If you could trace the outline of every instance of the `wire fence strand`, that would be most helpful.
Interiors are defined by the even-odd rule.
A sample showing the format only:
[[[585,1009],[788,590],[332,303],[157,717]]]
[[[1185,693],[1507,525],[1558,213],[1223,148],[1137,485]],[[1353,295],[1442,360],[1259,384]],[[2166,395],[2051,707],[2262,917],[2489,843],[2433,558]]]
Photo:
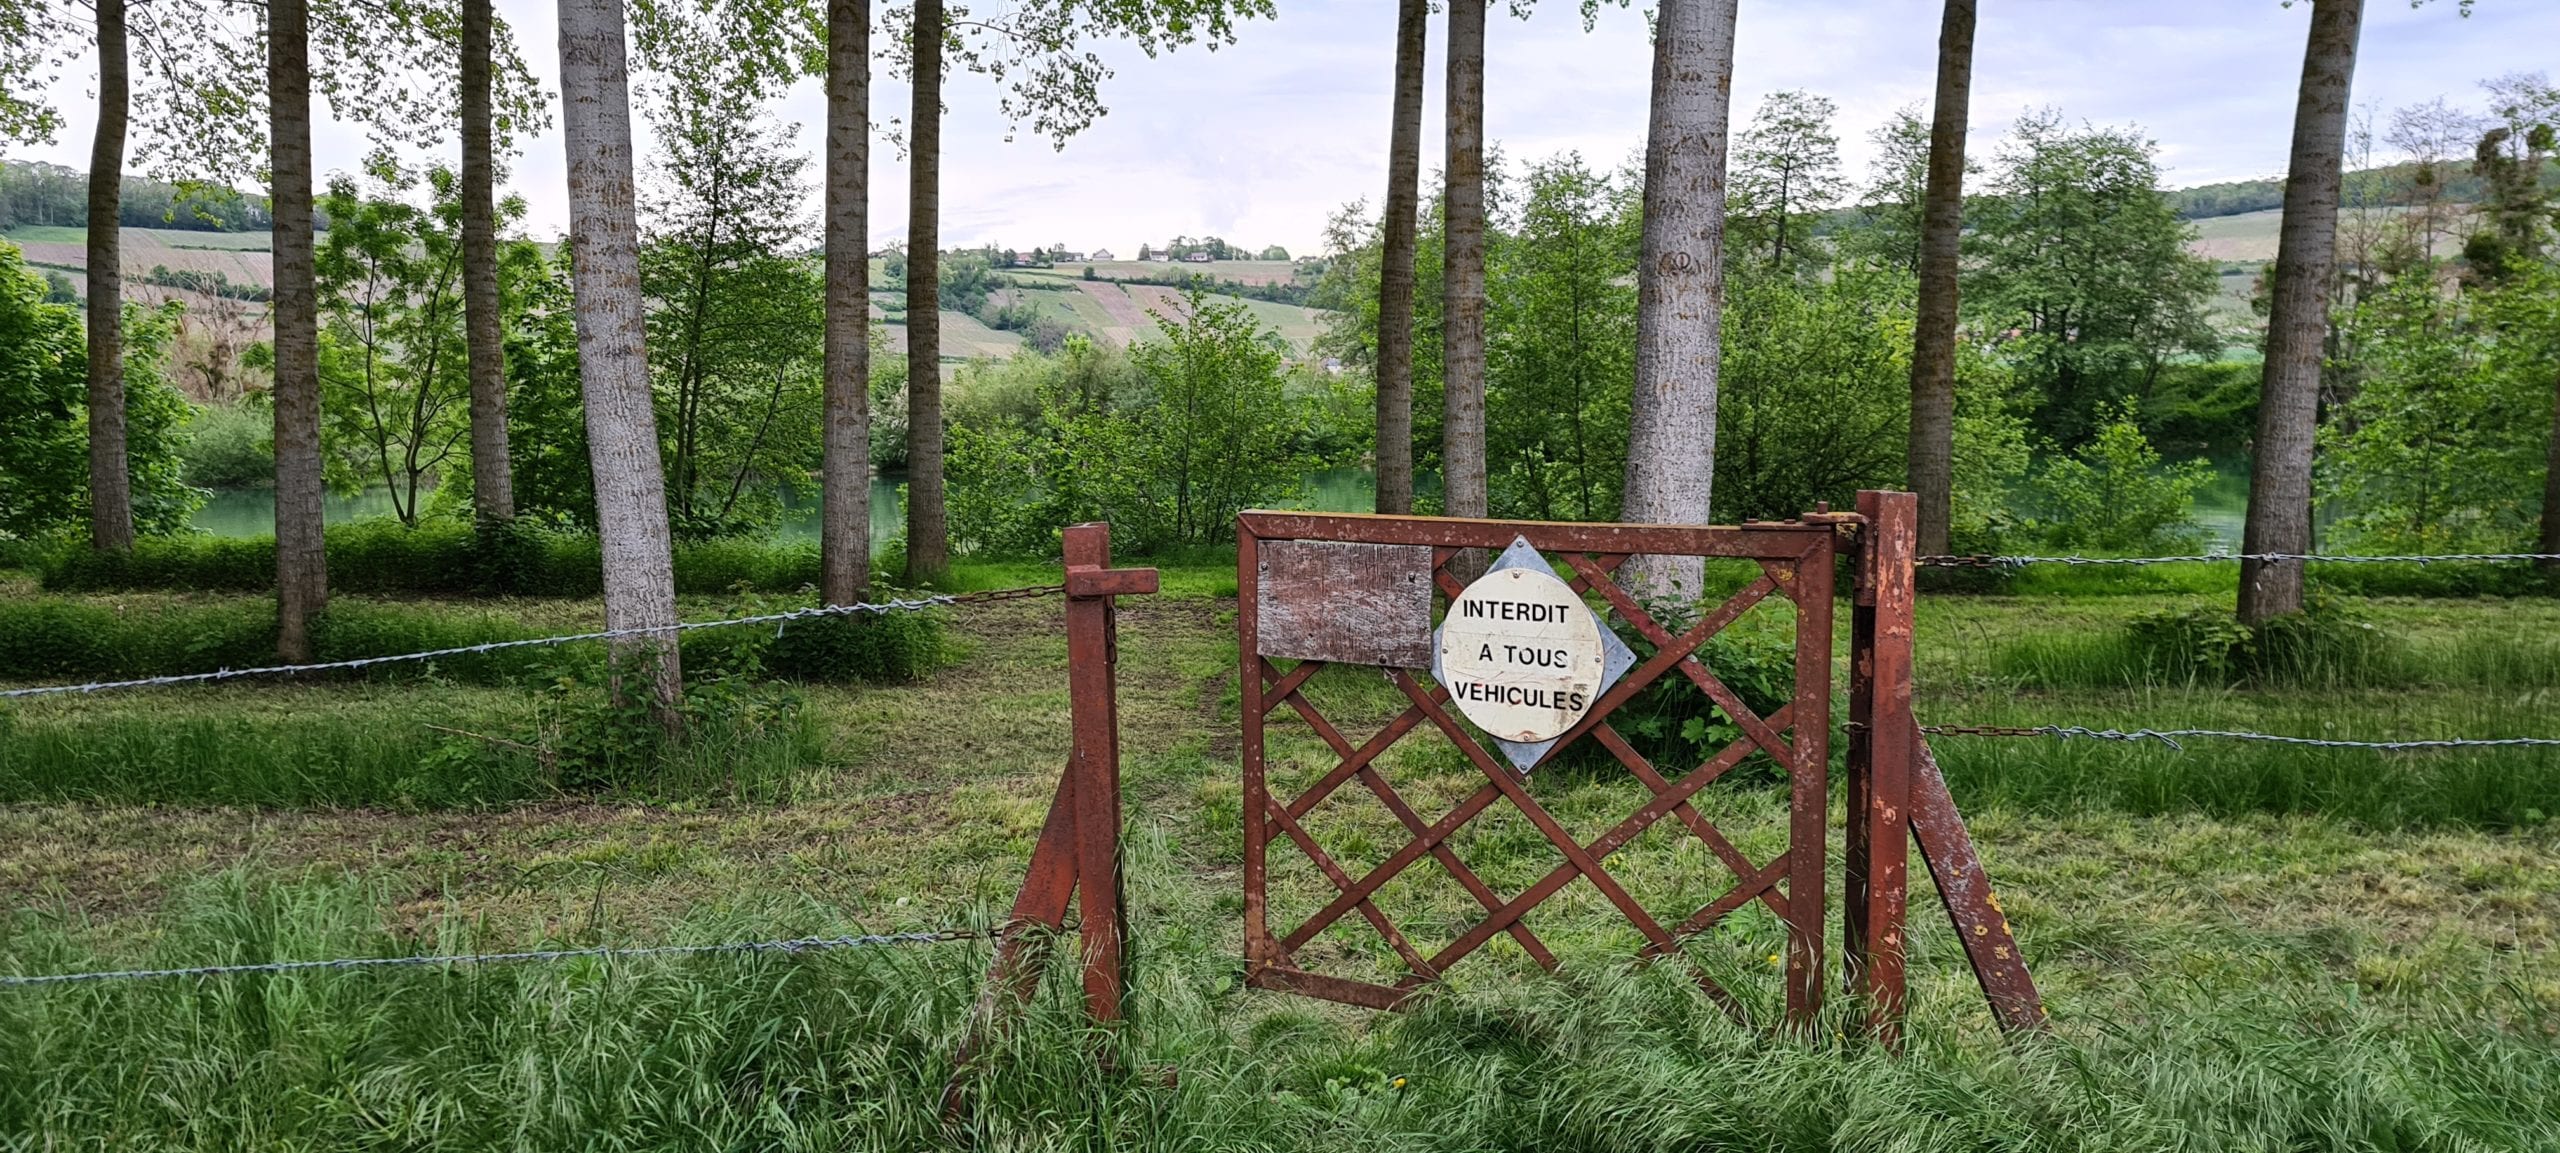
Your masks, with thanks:
[[[969,930],[948,929],[877,934],[826,936],[695,945],[615,946],[477,954],[428,955],[269,962],[156,969],[110,970],[41,975],[0,976],[0,989],[83,983],[391,968],[439,968],[579,959],[636,959],[732,954],[797,954],[839,949],[986,938],[988,934]]]
[[[716,620],[685,622],[518,639],[370,657],[81,683],[20,688],[0,691],[0,700],[213,682],[245,678],[347,671],[388,664],[419,662],[516,649],[675,634],[714,628],[771,624],[781,628],[795,621],[919,611],[931,608],[1019,600],[1062,594],[1064,585],[1046,585],[851,604],[829,605]]]
[[[2342,740],[2211,729],[2093,729],[2077,726],[2044,725],[2040,726],[1921,726],[1920,732],[1930,735],[1993,737],[2040,737],[2137,743],[2151,740],[2183,752],[2182,740],[2202,738],[2279,744],[2293,746],[2390,751],[2509,747],[2560,747],[2560,739],[2533,737],[2499,738],[2438,738],[2385,741]]]
[[[2560,561],[2560,554],[2530,553],[2505,553],[2394,555],[2259,553],[2216,552],[2196,555],[2135,557],[1951,555],[1929,555],[1915,558],[1920,567],[2011,569],[2033,565],[2096,566],[2124,566],[2245,561],[2327,563],[2379,563],[2408,564],[2532,562]]]

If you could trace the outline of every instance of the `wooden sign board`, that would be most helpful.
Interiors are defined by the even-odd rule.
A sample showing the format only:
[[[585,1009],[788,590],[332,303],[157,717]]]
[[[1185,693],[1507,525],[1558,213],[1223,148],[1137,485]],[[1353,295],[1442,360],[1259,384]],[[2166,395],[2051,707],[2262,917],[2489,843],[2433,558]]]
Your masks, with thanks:
[[[1262,541],[1257,556],[1256,645],[1259,656],[1416,669],[1431,667],[1433,643],[1431,617],[1433,552],[1429,546],[1286,540]]]

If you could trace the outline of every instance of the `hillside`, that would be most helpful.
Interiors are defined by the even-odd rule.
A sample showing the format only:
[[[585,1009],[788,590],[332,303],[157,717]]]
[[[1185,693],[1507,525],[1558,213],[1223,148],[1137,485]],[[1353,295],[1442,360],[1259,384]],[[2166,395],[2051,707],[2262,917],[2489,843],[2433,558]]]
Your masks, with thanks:
[[[1114,278],[1156,278],[1176,269],[1249,285],[1288,284],[1296,267],[1285,261],[1226,261],[1195,265],[1112,261],[1091,264],[1096,280],[1083,279],[1085,264],[1063,268],[1005,270],[1016,286],[995,293],[996,303],[1025,302],[1071,331],[1126,345],[1155,332],[1154,314],[1177,315],[1181,291],[1161,285],[1116,282]],[[217,310],[210,294],[200,290],[213,276],[245,297],[262,300],[273,279],[268,234],[127,227],[123,232],[123,263],[129,293],[142,300],[175,299],[186,301],[195,319]],[[0,238],[20,246],[31,266],[68,276],[73,292],[85,292],[85,229],[76,226],[27,225],[0,232]],[[991,328],[973,314],[942,310],[943,359],[950,364],[981,358],[1008,359],[1023,346],[1020,334]],[[1211,299],[1243,304],[1303,356],[1323,332],[1326,314],[1321,310],[1211,293]],[[881,277],[875,264],[873,316],[885,323],[891,345],[904,349],[903,295]],[[253,306],[243,321],[265,338],[262,310]]]

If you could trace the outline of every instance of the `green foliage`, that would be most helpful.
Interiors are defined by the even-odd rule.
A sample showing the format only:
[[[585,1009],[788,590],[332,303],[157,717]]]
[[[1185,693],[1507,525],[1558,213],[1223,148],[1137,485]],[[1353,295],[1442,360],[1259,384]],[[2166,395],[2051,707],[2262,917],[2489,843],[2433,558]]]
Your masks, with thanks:
[[[1038,370],[1039,419],[1021,419],[1017,404],[997,405],[991,388],[979,419],[953,425],[948,468],[955,531],[965,549],[999,555],[1045,554],[1056,548],[1058,528],[1096,518],[1113,522],[1116,544],[1141,553],[1226,539],[1238,510],[1283,499],[1296,488],[1304,462],[1293,446],[1306,425],[1292,414],[1275,335],[1258,327],[1244,305],[1215,303],[1195,293],[1181,318],[1159,316],[1160,338],[1128,354],[1144,383],[1136,396],[1112,396],[1113,379],[1098,351],[1073,352],[1055,371]],[[977,379],[1016,380],[1031,369],[1015,369]]]
[[[332,586],[340,591],[361,593],[452,595],[495,594],[554,597],[591,597],[600,591],[602,562],[592,531],[547,525],[538,518],[521,517],[504,532],[487,533],[460,519],[431,519],[412,529],[386,517],[331,525],[326,531]],[[271,590],[275,569],[272,539],[193,535],[144,538],[129,552],[102,554],[68,544],[44,546],[25,558],[48,591],[73,592],[153,589],[248,592]],[[686,594],[721,594],[743,589],[771,593],[791,592],[816,583],[818,558],[815,543],[718,538],[675,545],[676,587]]]
[[[1908,277],[1887,267],[1852,265],[1817,283],[1757,272],[1730,280],[1718,404],[1713,503],[1718,522],[1794,517],[1823,501],[1850,508],[1859,489],[1898,486],[1906,465],[1913,286]]]
[[[1836,202],[1848,188],[1839,170],[1838,141],[1831,124],[1837,106],[1827,98],[1799,90],[1773,92],[1762,101],[1750,124],[1734,141],[1726,231],[1728,263],[1735,266],[1759,265],[1779,274],[1792,274],[1820,267],[1824,255],[1811,237],[1821,212]]]
[[[2131,684],[2268,685],[2335,687],[2393,683],[2404,655],[2399,646],[2346,603],[2326,596],[2313,596],[2302,613],[2279,616],[2254,629],[2239,622],[2228,610],[2208,607],[2146,614],[2129,622],[2124,633],[2127,650],[2142,672]]]
[[[2035,483],[2039,534],[2054,547],[2130,552],[2194,547],[2200,534],[2193,518],[2193,494],[2211,479],[2211,467],[2202,460],[2166,467],[2138,426],[2135,403],[2129,398],[2119,404],[2101,408],[2094,437],[2085,446],[2049,461]]]
[[[2130,130],[2067,127],[2058,111],[2023,116],[2001,150],[1987,196],[1972,206],[1963,304],[1971,317],[1993,331],[2035,408],[2037,429],[2067,447],[2082,443],[2103,423],[2098,410],[2120,396],[2147,394],[2167,367],[2185,356],[2217,356],[2222,342],[2204,310],[2217,286],[2216,266],[2185,251],[2191,229],[2176,218],[2160,188],[2155,144]]]
[[[319,371],[327,461],[335,486],[350,490],[378,484],[387,491],[399,521],[415,526],[440,474],[467,453],[469,384],[464,343],[458,177],[440,168],[427,177],[434,204],[422,209],[402,199],[416,181],[386,164],[374,166],[378,188],[369,196],[347,177],[333,181],[317,202],[333,221],[316,249],[315,280],[321,311]]]
[[[501,275],[502,301],[506,316],[504,361],[507,374],[509,448],[516,509],[520,517],[594,527],[596,507],[586,433],[570,274],[571,247],[562,244],[549,260],[530,245],[510,245],[502,250]],[[457,470],[456,483],[468,485],[468,470]]]
[[[16,246],[0,243],[0,537],[31,538],[85,531],[89,496],[86,399],[87,348],[79,309],[45,301],[45,282],[28,271]],[[183,396],[166,381],[165,370],[180,308],[174,304],[155,310],[128,303],[124,315],[127,456],[136,529],[147,534],[183,529],[203,496],[184,481],[181,444],[188,408]]]
[[[948,652],[941,617],[929,612],[903,612],[880,615],[823,618],[791,623],[772,639],[762,661],[773,675],[806,682],[863,682],[886,683],[918,681],[947,662]]]
[[[658,162],[641,265],[671,525],[679,536],[702,538],[765,529],[779,519],[779,485],[815,471],[821,459],[823,287],[820,269],[802,254],[807,237],[805,159],[791,149],[791,131],[772,125],[761,110],[759,93],[742,73],[716,84],[672,79],[655,84],[650,116],[665,146]]]
[[[2560,270],[2535,265],[2496,285],[2447,298],[2425,277],[2403,277],[2360,302],[2351,319],[2364,383],[2323,430],[2319,470],[2323,499],[2337,512],[2336,530],[2341,540],[2372,551],[2507,551],[2531,543],[2552,420],[2553,383],[2560,366]]]
[[[264,405],[244,398],[241,402],[192,407],[184,426],[186,437],[181,453],[182,474],[187,484],[208,489],[241,489],[271,486],[274,479],[273,416]]]
[[[1618,514],[1624,474],[1635,336],[1634,279],[1640,204],[1631,182],[1591,171],[1578,154],[1569,153],[1530,167],[1516,222],[1492,247],[1487,277],[1501,286],[1488,305],[1486,443],[1493,514],[1555,520],[1609,520]]]
[[[2151,395],[2143,399],[2142,414],[2147,433],[2164,452],[2220,457],[2241,455],[2254,437],[2263,363],[2254,359],[2175,363],[2165,366]]]

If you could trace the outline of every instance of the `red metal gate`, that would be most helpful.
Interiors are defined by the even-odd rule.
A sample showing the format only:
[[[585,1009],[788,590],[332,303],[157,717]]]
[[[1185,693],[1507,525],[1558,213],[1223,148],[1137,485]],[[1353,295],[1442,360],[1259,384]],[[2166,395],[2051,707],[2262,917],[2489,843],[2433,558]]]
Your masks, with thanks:
[[[1718,528],[1249,512],[1239,518],[1239,620],[1242,678],[1245,946],[1249,983],[1377,1008],[1391,1008],[1499,934],[1508,934],[1537,963],[1552,970],[1556,959],[1523,917],[1577,878],[1589,881],[1644,937],[1647,956],[1681,956],[1680,942],[1757,900],[1786,926],[1786,1016],[1802,1024],[1819,1012],[1823,995],[1825,843],[1830,720],[1834,522],[1827,519]],[[1304,644],[1273,645],[1260,634],[1273,597],[1314,599],[1316,588],[1276,587],[1266,559],[1306,541],[1424,551],[1432,584],[1452,598],[1464,588],[1449,565],[1465,549],[1503,549],[1517,538],[1571,570],[1570,588],[1592,597],[1657,650],[1609,688],[1553,747],[1591,736],[1644,785],[1650,796],[1627,817],[1587,844],[1576,840],[1453,713],[1449,693],[1406,668],[1379,665],[1410,704],[1380,731],[1356,742],[1323,714],[1303,690],[1326,661],[1305,658],[1284,670],[1271,654],[1310,651]],[[1702,908],[1661,916],[1639,904],[1604,864],[1609,856],[1666,816],[1675,818],[1733,874],[1734,885]],[[1666,777],[1611,724],[1612,713],[1658,680],[1676,673],[1693,684],[1743,735],[1713,757]],[[1702,644],[1770,596],[1794,603],[1797,660],[1792,700],[1760,717],[1697,655]],[[1752,862],[1688,800],[1756,752],[1766,753],[1792,780],[1788,847],[1769,861]],[[1758,563],[1759,576],[1676,635],[1615,580],[1621,566],[1638,554],[1749,559]],[[1541,880],[1508,899],[1494,892],[1448,845],[1453,834],[1500,801],[1516,807],[1565,859]],[[1444,816],[1426,823],[1374,763],[1389,746],[1425,725],[1445,736],[1486,780]],[[1380,888],[1428,855],[1481,905],[1485,914],[1437,951],[1426,956],[1374,899]],[[1411,836],[1404,846],[1358,877],[1345,870],[1303,827],[1307,815],[1355,778]],[[1316,972],[1296,962],[1307,942],[1355,910],[1385,939],[1408,971],[1393,985]],[[1272,796],[1266,774],[1266,724],[1285,705],[1331,748],[1339,762],[1295,799]],[[1338,894],[1302,923],[1275,933],[1268,921],[1268,853],[1275,836],[1306,854]],[[1697,980],[1717,1002],[1738,1013],[1737,999],[1701,970]],[[1358,566],[1398,563],[1390,552],[1362,554]]]

